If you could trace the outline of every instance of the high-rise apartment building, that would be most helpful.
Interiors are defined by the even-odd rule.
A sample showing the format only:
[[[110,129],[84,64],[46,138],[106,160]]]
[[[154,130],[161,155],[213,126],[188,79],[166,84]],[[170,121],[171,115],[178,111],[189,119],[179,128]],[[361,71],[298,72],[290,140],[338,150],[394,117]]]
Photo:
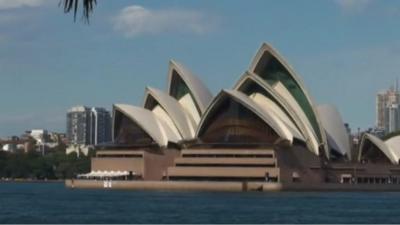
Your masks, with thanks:
[[[399,117],[400,119],[399,110],[399,105],[397,104],[391,104],[386,107],[386,112],[387,117],[385,129],[388,133],[396,131],[400,128],[400,124]]]
[[[400,129],[400,94],[399,94],[397,82],[395,88],[391,87],[389,90],[378,93],[376,99],[376,127],[383,130],[387,133],[389,133]]]
[[[87,145],[91,144],[90,143],[90,118],[91,112],[90,108],[89,108],[85,106],[75,106],[70,109],[67,114],[67,132],[66,132],[68,140],[70,144]]]
[[[385,127],[385,119],[386,115],[385,111],[386,107],[386,92],[379,92],[376,97],[376,127],[380,129],[384,129]]]
[[[70,109],[67,114],[67,137],[70,144],[83,145],[95,145],[107,142],[111,140],[111,118],[110,114],[106,109],[102,108],[94,107],[92,108],[84,106],[77,106]]]
[[[93,146],[94,145],[105,143],[111,141],[111,115],[106,109],[97,107],[93,107],[91,110],[90,124],[91,130],[90,128],[91,137],[90,142]]]

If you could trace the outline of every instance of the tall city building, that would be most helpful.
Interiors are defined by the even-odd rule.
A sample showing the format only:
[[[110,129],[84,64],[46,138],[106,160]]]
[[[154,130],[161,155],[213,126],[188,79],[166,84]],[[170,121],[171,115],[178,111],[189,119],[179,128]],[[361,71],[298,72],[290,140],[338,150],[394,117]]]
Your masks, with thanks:
[[[67,114],[67,137],[70,144],[83,145],[95,145],[111,141],[111,118],[110,114],[106,109],[97,107],[92,108],[84,106],[75,106],[70,109]]]
[[[91,110],[90,123],[90,130],[91,136],[90,143],[93,145],[109,142],[111,141],[111,115],[106,109],[97,107],[93,107]]]
[[[376,97],[376,127],[379,129],[384,129],[385,127],[385,114],[386,96],[386,92],[379,92]]]
[[[387,133],[395,131],[400,129],[400,108],[399,110],[400,102],[400,93],[399,95],[397,80],[396,83],[396,87],[392,87],[388,90],[384,91],[378,93],[376,97],[376,128],[383,130]]]
[[[75,106],[70,109],[67,113],[67,138],[70,144],[85,145],[89,145],[90,143],[90,120],[91,112],[90,108],[89,108],[85,106]]]
[[[399,118],[400,118],[399,113],[399,105],[397,104],[391,104],[386,107],[386,112],[387,117],[385,129],[388,133],[393,132],[398,130],[400,126],[399,127],[400,123]]]

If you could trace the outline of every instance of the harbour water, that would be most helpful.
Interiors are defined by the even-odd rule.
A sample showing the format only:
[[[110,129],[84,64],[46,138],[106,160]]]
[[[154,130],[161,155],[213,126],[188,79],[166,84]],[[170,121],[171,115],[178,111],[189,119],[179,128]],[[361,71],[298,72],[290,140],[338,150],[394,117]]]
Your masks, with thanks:
[[[269,193],[245,192],[236,193],[216,192],[172,192],[138,191],[92,190],[66,189],[63,183],[0,183],[0,223],[400,223],[400,193],[394,192],[273,192]]]

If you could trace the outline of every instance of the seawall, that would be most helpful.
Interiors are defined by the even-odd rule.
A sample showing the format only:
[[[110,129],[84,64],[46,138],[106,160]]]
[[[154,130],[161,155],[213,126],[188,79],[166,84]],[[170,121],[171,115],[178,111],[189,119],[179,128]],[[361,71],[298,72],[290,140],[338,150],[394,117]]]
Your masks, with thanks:
[[[179,191],[223,191],[230,192],[253,191],[261,191],[264,189],[270,191],[280,191],[282,186],[278,183],[270,183],[266,184],[261,182],[227,182],[205,181],[121,181],[115,180],[111,181],[89,180],[66,180],[64,185],[68,188],[98,189],[105,189],[128,190],[163,190],[170,191],[174,190]]]
[[[255,191],[265,192],[278,191],[380,191],[390,191],[395,192],[400,191],[400,185],[390,184],[345,184],[335,183],[313,184],[303,184],[293,183],[289,184],[254,182],[228,182],[206,181],[123,181],[115,180],[111,181],[95,180],[83,180],[65,180],[65,185],[67,188],[90,189],[121,190],[142,190],[165,191],[219,191],[232,192]]]

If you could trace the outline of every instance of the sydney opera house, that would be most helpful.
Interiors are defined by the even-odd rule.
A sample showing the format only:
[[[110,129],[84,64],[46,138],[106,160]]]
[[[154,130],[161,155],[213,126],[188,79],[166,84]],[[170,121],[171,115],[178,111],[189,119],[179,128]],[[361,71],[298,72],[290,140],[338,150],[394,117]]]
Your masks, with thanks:
[[[271,184],[316,186],[324,184],[334,184],[387,185],[400,184],[400,170],[398,166],[400,155],[400,138],[394,138],[384,141],[369,134],[364,135],[360,147],[354,152],[351,146],[349,135],[339,112],[332,105],[316,105],[312,97],[299,76],[283,57],[268,44],[263,44],[254,57],[249,67],[231,88],[223,89],[215,97],[195,74],[176,61],[169,62],[167,90],[146,87],[142,106],[115,104],[113,108],[112,143],[97,147],[96,156],[92,158],[92,171],[127,171],[130,175],[130,179],[135,181],[186,182],[244,182],[248,184]]]

